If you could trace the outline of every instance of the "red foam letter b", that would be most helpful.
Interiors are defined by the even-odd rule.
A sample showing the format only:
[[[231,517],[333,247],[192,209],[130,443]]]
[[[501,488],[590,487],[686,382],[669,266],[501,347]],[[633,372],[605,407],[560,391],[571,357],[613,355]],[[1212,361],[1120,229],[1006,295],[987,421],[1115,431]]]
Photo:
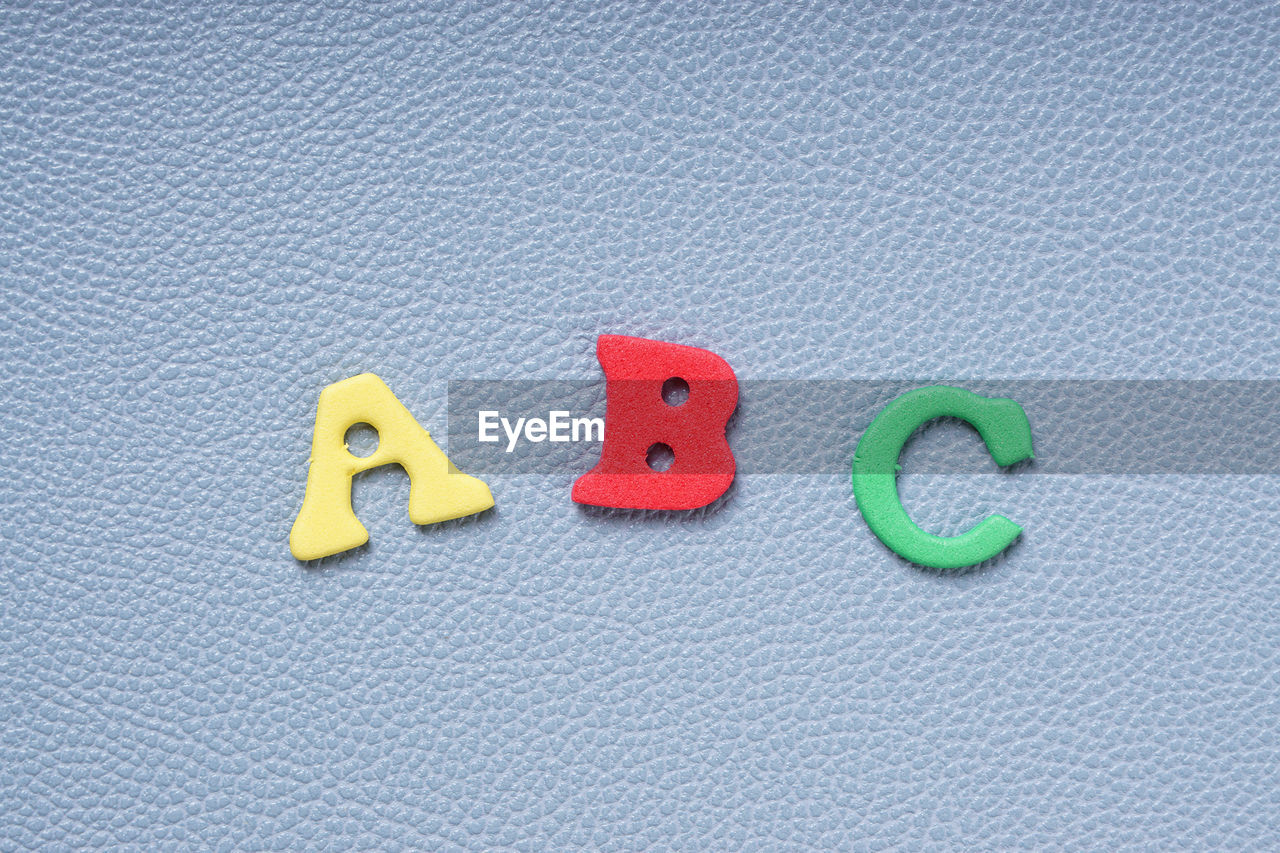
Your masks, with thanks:
[[[599,464],[576,481],[571,496],[576,503],[615,508],[685,510],[705,506],[720,497],[729,488],[737,467],[725,436],[725,426],[738,401],[738,386],[735,374],[724,359],[704,349],[624,336],[600,335],[596,354],[605,374],[607,403],[604,442]],[[688,387],[688,399],[672,406],[662,398],[665,381],[682,378]],[[658,473],[647,462],[649,451],[659,443],[670,447],[674,458],[669,468]]]

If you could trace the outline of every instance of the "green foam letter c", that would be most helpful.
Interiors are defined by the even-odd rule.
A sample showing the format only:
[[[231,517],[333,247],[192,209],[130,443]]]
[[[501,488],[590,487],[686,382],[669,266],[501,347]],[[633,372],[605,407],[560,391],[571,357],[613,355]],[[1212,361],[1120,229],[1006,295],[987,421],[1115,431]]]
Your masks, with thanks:
[[[1023,530],[1003,515],[991,515],[961,535],[942,537],[924,531],[911,520],[900,500],[896,482],[898,459],[907,440],[920,425],[939,417],[957,417],[975,426],[996,463],[1002,467],[1033,457],[1030,425],[1022,406],[1012,399],[982,397],[966,390],[945,386],[930,386],[905,393],[890,402],[870,424],[857,445],[852,466],[852,487],[857,504],[866,523],[880,540],[895,553],[911,562],[934,568],[958,568],[976,564],[1002,553]]]

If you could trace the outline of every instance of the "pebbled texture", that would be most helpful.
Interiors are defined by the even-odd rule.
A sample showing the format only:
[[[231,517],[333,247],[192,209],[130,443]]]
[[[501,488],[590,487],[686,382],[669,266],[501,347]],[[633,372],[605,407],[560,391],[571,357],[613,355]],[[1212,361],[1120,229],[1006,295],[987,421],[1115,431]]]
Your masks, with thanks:
[[[1280,11],[1268,3],[749,4],[711,11],[691,4],[436,5],[6,4],[0,8],[0,463],[0,848],[608,849],[1274,849],[1280,845],[1280,478],[1264,477],[903,476],[903,500],[922,526],[955,533],[998,507],[1028,530],[1007,557],[968,575],[939,576],[908,567],[878,545],[853,508],[847,477],[741,477],[724,502],[690,519],[585,511],[568,501],[573,477],[489,477],[498,508],[480,518],[417,531],[404,522],[407,482],[392,472],[365,474],[355,496],[373,544],[350,556],[304,569],[285,543],[303,493],[311,417],[324,384],[374,370],[440,439],[449,378],[595,377],[594,336],[605,331],[704,346],[725,357],[741,377],[1280,377]]]

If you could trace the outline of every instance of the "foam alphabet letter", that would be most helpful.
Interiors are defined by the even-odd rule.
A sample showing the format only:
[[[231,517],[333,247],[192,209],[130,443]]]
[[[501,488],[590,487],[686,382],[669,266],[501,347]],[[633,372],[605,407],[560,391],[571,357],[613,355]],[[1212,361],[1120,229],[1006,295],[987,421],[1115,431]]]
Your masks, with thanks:
[[[1003,467],[1033,457],[1031,428],[1023,407],[1011,399],[985,398],[966,390],[944,386],[932,386],[907,392],[890,402],[867,428],[856,447],[852,468],[852,485],[858,508],[874,534],[896,554],[916,564],[937,568],[957,568],[976,564],[996,556],[1013,542],[1023,529],[1002,515],[990,515],[967,532],[953,537],[942,537],[925,532],[910,519],[899,498],[896,481],[900,453],[910,435],[925,422],[944,416],[958,417],[975,426],[996,463]]]
[[[723,358],[705,349],[625,336],[600,335],[596,353],[606,378],[606,413],[603,446],[599,463],[575,482],[571,499],[577,503],[604,507],[664,510],[686,510],[704,506],[723,495],[735,477],[736,463],[725,436],[726,423],[737,405],[738,386],[735,374]],[[664,382],[682,380],[688,386],[687,400],[669,405],[663,397]],[[663,444],[674,456],[669,468],[660,472],[650,467],[648,455]]]
[[[409,517],[414,524],[425,525],[478,513],[493,506],[493,498],[487,485],[479,479],[460,473],[380,378],[368,372],[330,385],[321,391],[318,403],[307,484],[303,504],[289,536],[291,552],[297,560],[317,560],[367,543],[368,532],[356,517],[351,504],[352,477],[359,472],[392,463],[400,463],[410,478]],[[367,457],[356,457],[345,446],[345,435],[349,427],[365,422],[378,431],[379,441],[376,451]]]

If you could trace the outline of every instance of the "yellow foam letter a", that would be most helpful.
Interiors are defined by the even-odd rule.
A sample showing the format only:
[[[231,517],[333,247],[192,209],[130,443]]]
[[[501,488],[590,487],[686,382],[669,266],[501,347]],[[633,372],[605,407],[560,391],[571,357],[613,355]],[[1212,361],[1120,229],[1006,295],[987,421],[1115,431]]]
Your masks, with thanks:
[[[353,475],[388,463],[400,463],[410,478],[409,518],[414,524],[425,525],[478,513],[494,505],[488,485],[476,478],[460,473],[380,378],[367,372],[331,385],[321,391],[315,422],[309,472],[303,504],[290,534],[290,549],[297,560],[319,559],[365,544],[369,533],[356,517],[350,502]],[[378,431],[379,443],[374,453],[363,458],[352,455],[344,444],[346,431],[357,423],[367,423]]]

